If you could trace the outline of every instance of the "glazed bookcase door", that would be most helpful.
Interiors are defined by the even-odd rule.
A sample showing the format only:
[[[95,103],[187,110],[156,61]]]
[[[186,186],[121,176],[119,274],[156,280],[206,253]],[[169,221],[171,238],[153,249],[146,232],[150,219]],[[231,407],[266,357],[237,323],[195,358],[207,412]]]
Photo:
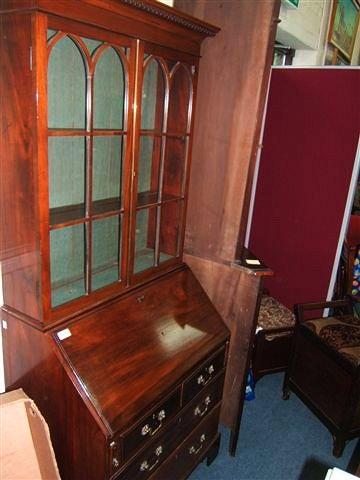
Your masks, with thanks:
[[[127,180],[125,176],[129,145],[128,116],[129,90],[129,48],[97,39],[81,36],[61,30],[48,30],[47,48],[48,52],[47,86],[48,114],[48,170],[49,178],[51,307],[55,307],[91,294],[103,288],[116,285],[122,286],[126,275],[123,255],[129,214],[126,199]]]
[[[132,272],[135,278],[145,276],[157,269],[166,268],[181,261],[184,224],[189,151],[194,81],[194,69],[186,62],[170,60],[163,56],[153,55],[150,50],[143,56],[141,90],[141,107],[138,136],[138,152],[135,168],[135,212],[134,231],[135,243]]]

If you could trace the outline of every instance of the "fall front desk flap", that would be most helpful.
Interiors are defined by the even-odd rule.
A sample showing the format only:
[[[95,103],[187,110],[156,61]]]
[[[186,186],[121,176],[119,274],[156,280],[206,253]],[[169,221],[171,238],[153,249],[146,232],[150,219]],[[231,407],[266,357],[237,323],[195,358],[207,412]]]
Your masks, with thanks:
[[[229,332],[205,293],[189,269],[185,268],[160,279],[105,307],[64,327],[52,335],[65,361],[66,368],[71,368],[79,391],[89,399],[106,428],[111,434],[124,429],[143,415],[174,385],[179,384],[201,361],[219,348],[229,336]]]

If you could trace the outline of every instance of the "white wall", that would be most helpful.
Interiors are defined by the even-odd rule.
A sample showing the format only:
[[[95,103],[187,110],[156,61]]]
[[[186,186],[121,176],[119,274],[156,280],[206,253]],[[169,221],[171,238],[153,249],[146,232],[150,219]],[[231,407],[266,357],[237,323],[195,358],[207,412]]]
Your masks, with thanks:
[[[287,6],[286,2],[282,2],[280,13],[281,24],[279,24],[276,37],[278,41],[284,44],[296,49],[293,65],[322,65],[324,59],[330,16],[331,14],[332,0],[300,0],[299,7],[295,9]]]
[[[326,51],[330,20],[332,10],[333,0],[301,0],[297,9],[287,6],[286,0],[282,0],[280,15],[281,22],[278,27],[276,39],[280,42],[297,50],[293,61],[293,65],[312,66],[323,65]],[[360,46],[360,27],[356,38],[352,60],[352,64],[358,64],[359,60]]]
[[[282,43],[290,45],[294,48],[299,49],[309,49],[316,50],[319,46],[319,39],[322,28],[324,13],[332,2],[324,0],[300,0],[299,7],[295,8],[288,7],[286,3],[282,2],[280,13],[281,22],[278,27],[277,37]]]

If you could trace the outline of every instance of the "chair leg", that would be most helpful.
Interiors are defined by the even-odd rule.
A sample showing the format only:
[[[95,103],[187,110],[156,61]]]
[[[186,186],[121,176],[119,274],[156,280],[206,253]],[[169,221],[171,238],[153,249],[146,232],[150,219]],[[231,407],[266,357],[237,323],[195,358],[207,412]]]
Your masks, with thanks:
[[[333,434],[333,456],[337,458],[341,457],[344,450],[345,445],[346,441],[343,436]]]
[[[283,386],[283,390],[282,399],[284,400],[288,400],[290,397],[289,377],[289,376],[287,372],[286,371],[284,378]]]

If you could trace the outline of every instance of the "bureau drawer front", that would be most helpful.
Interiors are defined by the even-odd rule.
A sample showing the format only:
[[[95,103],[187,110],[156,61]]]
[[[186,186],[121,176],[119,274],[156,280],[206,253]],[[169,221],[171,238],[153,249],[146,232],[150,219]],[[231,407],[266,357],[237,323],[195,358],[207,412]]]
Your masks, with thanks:
[[[180,409],[181,392],[179,388],[159,406],[152,410],[150,414],[129,431],[122,435],[123,439],[123,450],[124,460],[129,459],[132,454],[138,450],[139,450],[151,439],[164,431],[165,427]]]
[[[144,449],[116,478],[118,480],[145,480],[168,458],[173,450],[174,450],[181,440],[178,436],[180,420],[180,417],[172,422],[167,429],[158,439],[154,439],[149,447]]]
[[[207,417],[211,415],[215,407],[217,407],[221,399],[224,380],[224,373],[208,386],[189,405],[170,422],[166,426],[162,434],[153,439],[150,446],[144,449],[131,464],[124,468],[118,479],[125,480],[146,479],[162,462],[168,458],[171,454],[198,425],[204,422]]]
[[[225,355],[225,347],[200,367],[192,376],[189,380],[185,381],[183,389],[183,405],[189,402],[215,378],[224,367]]]
[[[221,400],[222,396],[225,373],[223,374],[202,391],[190,405],[189,404],[181,415],[181,429],[185,432],[185,436],[194,429],[203,419],[209,415],[214,408]]]
[[[177,480],[182,479],[191,472],[198,462],[202,460],[207,450],[216,438],[218,434],[218,425],[220,410],[219,406],[211,412],[185,440],[178,448],[151,476],[151,480],[165,480],[172,479]]]
[[[211,412],[207,418],[203,421],[185,441],[179,449],[177,460],[181,465],[188,465],[192,463],[197,463],[218,433],[218,427],[220,408],[219,406]]]

